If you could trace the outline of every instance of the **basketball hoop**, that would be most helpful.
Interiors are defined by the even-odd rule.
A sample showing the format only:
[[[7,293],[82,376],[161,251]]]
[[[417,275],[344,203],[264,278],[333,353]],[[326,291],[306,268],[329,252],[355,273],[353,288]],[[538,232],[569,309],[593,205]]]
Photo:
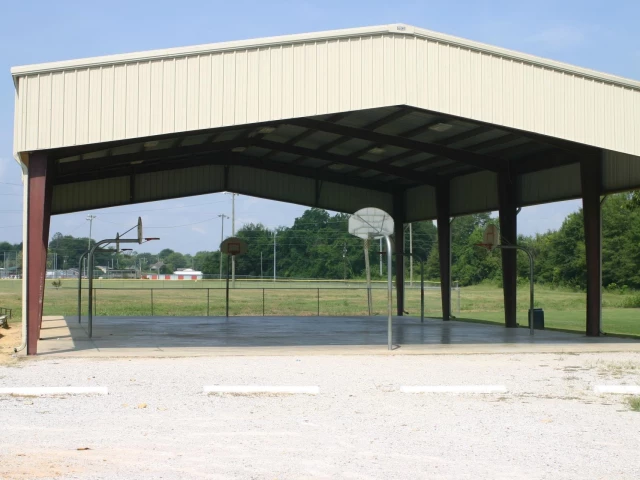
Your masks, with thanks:
[[[242,239],[235,237],[229,237],[222,242],[220,246],[220,251],[225,254],[231,256],[242,255],[246,253],[248,249],[247,243]]]
[[[499,245],[499,241],[500,237],[498,228],[493,224],[488,224],[483,233],[483,241],[474,245],[484,248],[491,252],[494,249]]]

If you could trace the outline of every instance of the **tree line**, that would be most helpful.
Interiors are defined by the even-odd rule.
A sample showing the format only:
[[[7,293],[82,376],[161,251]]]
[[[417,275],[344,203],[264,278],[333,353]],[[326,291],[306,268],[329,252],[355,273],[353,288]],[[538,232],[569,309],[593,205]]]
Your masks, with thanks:
[[[348,214],[332,214],[322,209],[310,208],[296,219],[291,227],[268,228],[261,224],[246,224],[237,231],[237,236],[247,241],[250,251],[236,259],[237,276],[273,277],[275,252],[277,277],[295,278],[334,279],[364,278],[365,273],[364,242],[348,233]],[[611,289],[620,288],[640,289],[640,202],[635,194],[618,194],[609,196],[603,205],[603,285]],[[582,289],[586,287],[586,262],[582,211],[569,214],[558,230],[518,238],[519,243],[530,248],[535,255],[535,276],[538,283]],[[501,284],[501,257],[498,251],[490,253],[474,245],[482,241],[482,233],[488,223],[498,224],[498,220],[485,213],[454,218],[452,225],[452,278],[462,285],[470,285],[488,281]],[[227,274],[227,260],[223,257],[221,270],[219,251],[199,251],[194,255],[181,253],[167,248],[156,254],[134,252],[130,254],[98,253],[96,264],[122,269],[133,268],[147,272],[154,266],[160,266],[159,273],[171,273],[180,268],[193,268],[208,275]],[[432,221],[412,223],[415,279],[419,278],[420,266],[419,258],[424,260],[425,278],[438,281],[439,269],[436,227]],[[49,268],[53,267],[51,254],[56,252],[58,268],[77,268],[79,258],[89,244],[89,239],[55,233],[49,244]],[[380,244],[374,240],[369,247],[372,275],[374,279],[380,277]],[[518,276],[527,280],[529,265],[525,255],[518,255]],[[0,252],[21,250],[21,244],[0,243]],[[410,249],[408,224],[405,228],[405,253]],[[386,259],[381,270],[386,277]],[[408,272],[408,259],[404,265]]]

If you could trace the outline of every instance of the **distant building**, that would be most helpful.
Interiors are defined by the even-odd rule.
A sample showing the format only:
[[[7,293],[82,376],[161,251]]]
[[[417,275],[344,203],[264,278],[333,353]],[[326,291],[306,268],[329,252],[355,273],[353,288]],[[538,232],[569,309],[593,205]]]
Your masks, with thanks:
[[[142,275],[142,279],[159,280],[202,280],[204,274],[200,271],[198,271],[188,268],[178,269],[172,274],[148,274]]]

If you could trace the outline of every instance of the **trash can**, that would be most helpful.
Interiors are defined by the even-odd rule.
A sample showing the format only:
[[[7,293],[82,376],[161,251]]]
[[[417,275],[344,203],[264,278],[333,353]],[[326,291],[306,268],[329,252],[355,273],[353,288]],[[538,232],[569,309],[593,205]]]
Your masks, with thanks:
[[[541,308],[537,308],[533,309],[533,325],[534,329],[538,329],[541,330],[545,328],[544,325],[544,310]],[[528,327],[530,328],[531,327],[530,323],[530,319],[531,317],[529,315],[528,322]],[[528,311],[531,312],[531,310]]]

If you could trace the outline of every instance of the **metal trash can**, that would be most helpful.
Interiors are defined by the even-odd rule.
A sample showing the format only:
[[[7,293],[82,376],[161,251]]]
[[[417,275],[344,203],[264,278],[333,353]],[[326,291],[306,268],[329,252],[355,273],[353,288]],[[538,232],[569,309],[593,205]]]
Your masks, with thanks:
[[[534,308],[533,311],[533,323],[534,329],[542,330],[545,328],[544,323],[544,310],[541,308]],[[531,316],[529,314],[528,320],[528,328],[531,328],[530,321]],[[532,311],[529,309],[529,313]]]

